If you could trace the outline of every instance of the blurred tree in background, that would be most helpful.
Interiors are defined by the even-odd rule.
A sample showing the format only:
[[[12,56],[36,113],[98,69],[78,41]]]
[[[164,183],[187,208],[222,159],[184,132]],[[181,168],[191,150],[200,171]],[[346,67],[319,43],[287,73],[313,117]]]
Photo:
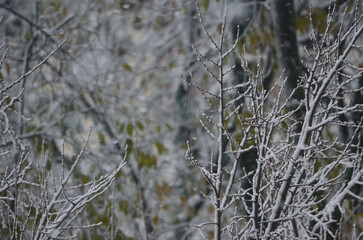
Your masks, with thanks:
[[[197,7],[194,0],[129,0],[83,1],[37,0],[33,1],[0,0],[1,67],[0,80],[0,132],[0,239],[40,239],[65,238],[88,239],[199,239],[203,236],[207,239],[356,239],[363,235],[362,186],[362,95],[363,75],[362,0],[317,1],[307,0],[200,0]]]

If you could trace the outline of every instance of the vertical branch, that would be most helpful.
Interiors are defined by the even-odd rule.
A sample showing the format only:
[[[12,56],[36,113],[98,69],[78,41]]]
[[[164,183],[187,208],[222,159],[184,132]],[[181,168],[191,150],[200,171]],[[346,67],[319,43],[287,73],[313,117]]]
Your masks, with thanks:
[[[218,61],[219,73],[219,107],[218,112],[219,116],[218,125],[219,130],[218,143],[218,158],[217,162],[216,183],[215,201],[216,206],[215,211],[215,220],[216,224],[215,229],[215,240],[221,240],[221,227],[222,229],[221,222],[222,213],[221,204],[221,192],[223,176],[223,170],[222,168],[224,160],[225,145],[224,126],[224,80],[223,57],[224,59],[223,48],[224,38],[226,23],[227,7],[227,1],[225,0],[224,5],[225,3],[224,13],[221,32],[218,47],[219,63]]]
[[[190,136],[192,131],[191,127],[189,123],[190,119],[189,104],[190,86],[183,83],[180,83],[176,92],[175,103],[175,118],[177,122],[178,126],[178,130],[177,135],[174,142],[184,144],[188,140]],[[194,7],[194,4],[190,4],[192,9],[188,9],[188,13],[186,21],[187,24],[185,32],[186,35],[187,45],[192,46],[196,40],[198,36],[197,28],[196,11]],[[191,71],[191,74],[186,77],[187,84],[191,82],[191,76],[194,72],[194,66],[196,62],[195,56],[193,54],[193,50],[190,46],[187,56],[190,57],[188,64],[185,70],[187,71]]]
[[[30,41],[27,45],[24,52],[23,63],[23,67],[22,74],[24,75],[29,71],[29,67],[30,63],[33,53],[33,47],[36,41],[38,35],[36,32],[32,31],[33,27],[29,23],[30,32],[32,33],[32,37]],[[19,136],[23,135],[24,133],[24,119],[25,97],[26,77],[24,77],[21,82],[21,91],[23,91],[23,93],[20,98],[19,124]],[[35,1],[35,10],[36,24],[39,24],[39,1]]]
[[[20,81],[20,90],[19,103],[20,101],[19,110],[19,119],[18,136],[22,136],[24,132],[24,116],[25,100],[25,96],[26,76]],[[12,209],[14,216],[12,239],[17,239],[18,223],[18,210],[20,198],[19,193],[19,185],[17,184],[18,180],[18,173],[16,170],[16,182],[13,194],[14,196],[13,209]],[[23,63],[23,67],[22,74],[24,77],[29,70],[29,64],[31,60],[33,53],[33,46],[37,37],[37,33],[33,34],[32,38],[29,43],[26,47],[24,52]],[[21,144],[17,142],[14,157],[13,162],[14,160],[14,169],[22,162],[23,154],[23,150]],[[38,21],[38,16],[39,4],[37,0],[36,5],[36,11],[37,23]],[[32,27],[30,24],[29,28],[31,29]]]
[[[224,103],[223,98],[223,69],[221,56],[222,54],[222,49],[220,45],[218,50],[219,52],[219,81],[220,79],[219,86],[219,105],[218,114],[219,112],[218,127],[219,132],[218,137],[218,154],[216,174],[216,183],[215,202],[216,206],[215,211],[215,220],[216,224],[215,229],[215,239],[221,239],[221,220],[220,197],[222,182],[222,168],[224,149],[224,135],[223,137],[224,131],[224,111],[223,107]]]
[[[223,60],[226,55],[223,51],[224,37],[226,24],[227,8],[227,1],[224,1],[225,6],[221,30],[219,40],[217,44],[209,33],[204,24],[198,4],[196,6],[200,22],[206,35],[217,51],[218,53],[218,63],[215,63],[214,61],[203,56],[208,60],[216,65],[219,71],[218,76],[213,76],[219,84],[219,88],[218,86],[219,93],[217,97],[219,106],[217,111],[218,117],[218,121],[216,124],[218,131],[218,136],[217,140],[218,144],[218,155],[213,167],[212,168],[214,179],[210,183],[213,189],[214,221],[214,240],[221,240],[222,226],[221,219],[223,211],[221,203],[222,184],[223,174],[223,170],[222,168],[224,160],[225,145],[224,114],[224,77]],[[209,93],[209,92],[198,87],[198,89],[204,93]],[[210,71],[204,63],[202,63],[210,73]]]

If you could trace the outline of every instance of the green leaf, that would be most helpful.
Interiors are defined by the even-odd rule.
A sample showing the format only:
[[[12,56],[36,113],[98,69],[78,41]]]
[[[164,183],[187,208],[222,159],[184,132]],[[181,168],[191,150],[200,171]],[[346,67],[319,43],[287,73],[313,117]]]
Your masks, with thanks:
[[[174,62],[170,62],[169,65],[170,70],[171,69],[175,67]]]
[[[167,129],[170,131],[171,131],[174,129],[170,126],[172,125],[166,124]]]
[[[126,52],[126,50],[121,47],[119,47],[117,51],[118,56],[123,56]]]
[[[141,122],[137,122],[136,125],[138,129],[142,131],[144,128],[143,124]]]
[[[103,105],[103,100],[99,97],[98,96],[97,100],[100,105]]]
[[[124,233],[119,230],[117,230],[116,234],[114,239],[121,240],[133,240],[135,239],[131,237],[127,237]]]
[[[119,133],[122,134],[124,130],[125,126],[125,124],[121,124],[119,128]]]
[[[155,186],[155,190],[159,198],[163,199],[164,196],[169,197],[171,194],[173,190],[173,187],[168,184],[168,183],[164,181],[160,184],[156,184]]]
[[[310,26],[309,24],[310,24],[309,16],[304,16],[302,17],[296,16],[295,23],[296,28],[300,33],[304,33],[308,31]]]
[[[123,65],[123,66],[127,71],[132,72],[133,71],[130,65],[126,63],[124,64]]]
[[[327,26],[327,13],[326,11],[319,8],[314,8],[312,9],[313,13],[313,20],[312,18],[313,27],[317,28],[318,33],[324,33]]]
[[[203,0],[202,3],[203,8],[206,10],[208,9],[209,5],[209,0]]]
[[[48,160],[47,160],[46,164],[46,168],[49,172],[52,168],[52,162]]]
[[[155,145],[158,151],[159,156],[160,155],[164,153],[164,152],[168,152],[168,151],[161,142],[156,142]]]
[[[126,142],[127,148],[126,153],[128,157],[132,152],[133,150],[133,141],[131,139],[127,139]]]
[[[29,43],[32,37],[30,31],[26,31],[24,35],[24,39],[26,43]]]
[[[97,220],[97,222],[102,222],[102,224],[107,225],[105,226],[109,225],[110,221],[110,218],[105,214],[101,215],[98,215]]]
[[[149,168],[155,167],[157,164],[157,157],[154,155],[148,157],[146,163],[145,161],[145,166]]]
[[[42,148],[43,144],[42,146],[42,141],[41,139],[37,137],[38,138],[34,138],[35,153],[38,155],[40,155],[42,152]]]
[[[148,168],[152,168],[156,166],[157,164],[157,158],[155,155],[151,155],[143,152],[139,150],[135,152],[136,158],[136,159],[138,163],[138,168],[140,169],[144,167]]]
[[[132,124],[128,124],[127,127],[127,129],[126,129],[129,136],[132,136],[133,132],[133,125]]]
[[[155,215],[153,219],[153,223],[156,225],[158,223],[159,219],[158,215]]]
[[[126,200],[120,200],[119,203],[119,208],[123,213],[128,214],[130,209],[129,208],[129,202]]]
[[[98,136],[99,142],[101,145],[105,145],[105,137],[103,133],[99,133]]]

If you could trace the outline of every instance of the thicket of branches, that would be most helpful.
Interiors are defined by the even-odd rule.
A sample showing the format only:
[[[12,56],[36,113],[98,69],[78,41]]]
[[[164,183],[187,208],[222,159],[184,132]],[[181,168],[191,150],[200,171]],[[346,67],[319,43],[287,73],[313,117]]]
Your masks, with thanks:
[[[362,1],[311,1],[307,0],[243,1],[201,0],[196,6],[193,0],[175,1],[80,1],[38,0],[33,2],[9,0],[0,2],[1,59],[0,64],[0,239],[13,239],[359,239],[363,237],[363,210],[362,206],[363,164],[362,156],[363,92],[363,22]]]
[[[86,225],[82,224],[78,226],[74,224],[86,205],[108,189],[121,169],[125,164],[125,159],[111,172],[92,181],[77,184],[72,179],[72,175],[86,149],[90,133],[86,137],[85,142],[69,169],[64,166],[64,143],[59,165],[49,169],[46,165],[48,155],[44,147],[44,141],[41,146],[41,156],[35,162],[29,161],[30,149],[22,140],[11,121],[10,113],[14,113],[14,103],[23,101],[23,93],[24,87],[20,88],[20,94],[11,94],[11,89],[19,86],[16,85],[25,85],[26,77],[40,67],[63,45],[64,41],[53,50],[38,64],[23,74],[20,78],[13,80],[8,84],[4,84],[4,80],[2,75],[1,96],[1,128],[3,145],[1,154],[2,172],[2,178],[0,183],[1,217],[2,234],[4,238],[13,239],[55,239],[65,234],[72,238],[76,235],[72,234],[73,229],[83,229],[96,226],[101,223]],[[6,48],[1,61],[1,66],[6,59],[9,49],[4,43],[1,48]],[[21,121],[26,117],[19,115]]]
[[[215,57],[206,55],[195,50],[198,58],[218,87],[215,92],[198,86],[198,81],[191,77],[190,85],[198,89],[209,104],[209,112],[201,111],[201,123],[216,143],[216,147],[212,151],[209,163],[194,157],[190,149],[187,154],[187,159],[200,168],[201,172],[211,187],[211,193],[204,196],[214,208],[214,220],[196,226],[202,233],[210,226],[214,227],[214,239],[272,239],[315,239],[340,238],[344,236],[342,228],[345,218],[362,210],[358,202],[362,200],[360,193],[362,183],[362,104],[358,99],[361,94],[362,68],[350,61],[348,55],[357,47],[356,43],[363,30],[362,13],[358,10],[359,4],[352,8],[350,14],[346,12],[339,18],[335,18],[337,4],[332,3],[329,7],[326,27],[323,34],[317,34],[312,23],[312,49],[305,49],[309,57],[304,63],[304,71],[295,80],[288,74],[282,77],[281,85],[274,83],[270,89],[264,89],[264,75],[261,58],[253,69],[237,49],[237,41],[232,47],[226,48],[224,44],[226,23],[227,5],[218,40],[214,39],[205,27],[201,16],[200,21],[207,37],[216,51]],[[229,85],[228,76],[236,65],[226,66],[225,61],[235,50],[247,75],[246,81],[236,85]],[[353,25],[345,27],[344,22],[347,15],[354,18]],[[336,135],[337,128],[343,128],[349,137]],[[331,38],[331,29],[336,31],[336,38]],[[352,209],[347,209],[347,202],[353,205]],[[290,72],[297,69],[285,69]],[[245,100],[238,104],[240,98]]]

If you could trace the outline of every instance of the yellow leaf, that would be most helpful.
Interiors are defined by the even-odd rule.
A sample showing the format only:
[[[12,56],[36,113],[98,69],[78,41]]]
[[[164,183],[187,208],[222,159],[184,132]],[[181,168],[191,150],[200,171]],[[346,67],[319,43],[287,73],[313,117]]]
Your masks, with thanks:
[[[132,72],[132,69],[130,65],[126,63],[124,64],[123,65],[123,66],[127,71]]]
[[[153,222],[155,224],[157,224],[159,219],[158,215],[156,215],[155,217],[154,215]]]
[[[6,70],[7,74],[10,74],[10,67],[9,63],[6,62],[5,65]]]
[[[205,10],[207,10],[209,6],[209,0],[203,0],[202,2],[202,6],[203,6]]]

